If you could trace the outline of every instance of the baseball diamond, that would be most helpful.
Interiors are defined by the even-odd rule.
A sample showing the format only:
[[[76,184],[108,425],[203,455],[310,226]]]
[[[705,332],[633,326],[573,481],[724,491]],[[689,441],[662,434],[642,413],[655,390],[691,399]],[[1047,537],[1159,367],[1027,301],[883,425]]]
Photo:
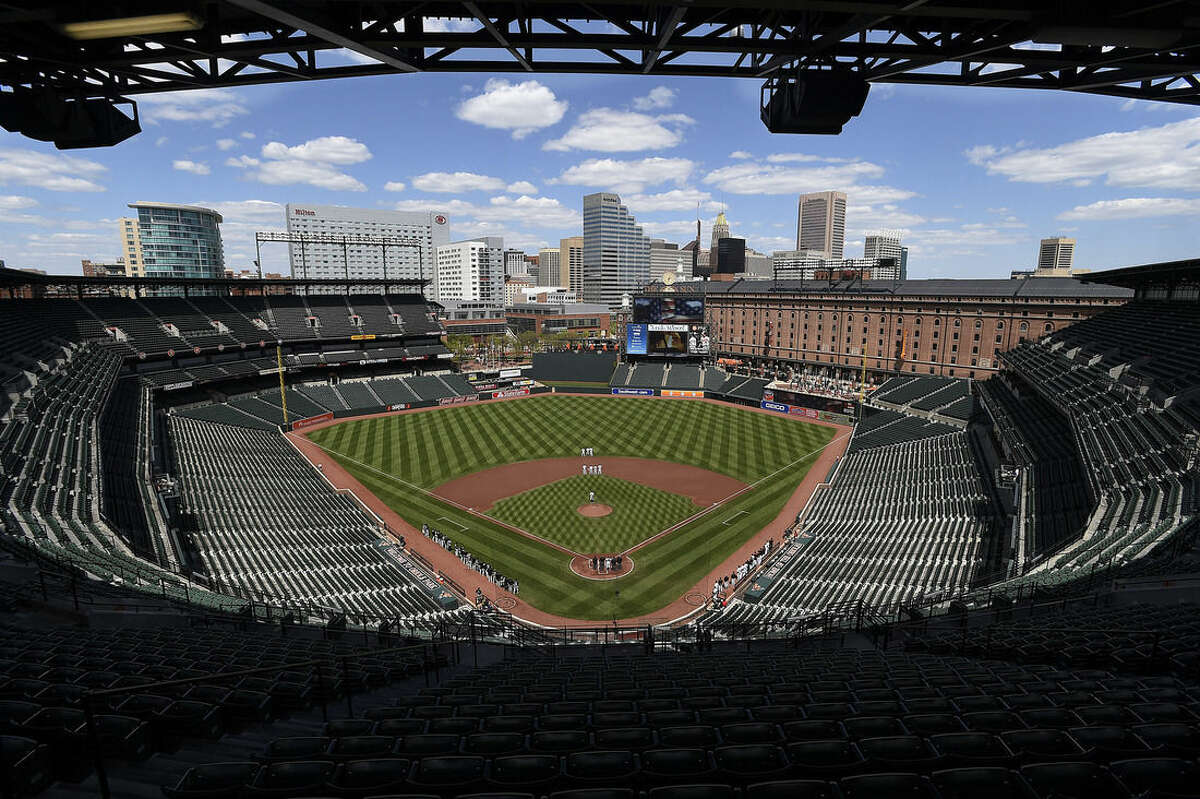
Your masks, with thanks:
[[[497,502],[488,514],[580,553],[599,552],[621,552],[702,509],[686,497],[612,477],[591,475],[569,477]],[[584,517],[578,509],[590,491],[595,491],[598,501],[613,508],[610,514],[593,518]]]
[[[657,611],[687,591],[776,518],[837,430],[790,418],[703,401],[569,396],[540,397],[370,418],[331,425],[304,434],[368,491],[413,528],[430,523],[481,560],[520,582],[520,599],[540,611],[571,619],[594,620],[640,616]],[[598,461],[605,457],[645,458],[697,467],[747,485],[707,514],[686,496],[679,496],[681,513],[674,526],[652,524],[613,540],[631,542],[638,566],[618,587],[582,578],[569,568],[575,546],[561,543],[562,531],[539,524],[534,530],[498,516],[508,501],[489,495],[476,504],[444,499],[432,490],[465,475],[509,463],[570,456],[580,465],[590,460],[576,456],[582,447],[592,447]],[[578,490],[563,497],[561,512],[576,528],[591,521],[611,525],[614,519],[580,519],[575,509],[588,499],[584,481]],[[545,489],[535,488],[513,498],[520,521],[529,524]],[[722,523],[737,513],[737,524]],[[547,488],[565,480],[558,474]]]

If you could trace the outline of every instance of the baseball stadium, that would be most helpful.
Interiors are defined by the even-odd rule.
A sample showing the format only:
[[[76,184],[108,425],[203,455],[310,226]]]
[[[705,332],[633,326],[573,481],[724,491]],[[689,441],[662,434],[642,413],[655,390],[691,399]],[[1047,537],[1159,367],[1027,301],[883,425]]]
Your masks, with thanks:
[[[652,280],[630,292],[605,332],[522,349],[500,364],[452,352],[449,325],[425,278],[389,277],[380,278],[301,277],[67,276],[0,268],[0,797],[213,799],[692,799],[1198,796],[1200,760],[1200,259],[1165,261],[1078,274],[1008,279],[880,279],[830,272],[817,279]],[[291,3],[219,0],[169,10],[135,2],[110,21],[67,1],[4,11],[0,112],[9,130],[65,148],[114,144],[133,133],[104,114],[128,94],[416,71],[623,72],[765,78],[762,115],[771,132],[837,133],[870,82],[991,84],[1195,104],[1195,2],[1046,10],[1032,3],[766,3],[764,9],[706,3]],[[369,56],[326,70],[312,54],[329,49]],[[835,92],[799,67],[819,73],[847,58]],[[966,68],[991,50],[1003,51],[1003,70]],[[504,61],[450,59],[459,48],[500,53]],[[478,31],[422,24],[466,15]],[[686,57],[695,51],[731,57],[719,68]],[[1062,49],[1009,47],[1048,37]],[[571,60],[541,60],[557,47],[577,53]]]

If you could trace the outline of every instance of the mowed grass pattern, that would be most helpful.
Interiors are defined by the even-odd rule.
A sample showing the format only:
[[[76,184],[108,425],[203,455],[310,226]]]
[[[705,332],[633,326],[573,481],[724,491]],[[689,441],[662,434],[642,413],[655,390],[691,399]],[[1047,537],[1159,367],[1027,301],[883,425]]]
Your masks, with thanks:
[[[521,599],[542,610],[571,619],[602,621],[656,613],[679,597],[776,517],[836,430],[711,403],[607,397],[559,397],[549,396],[348,422],[310,433],[310,438],[331,453],[363,485],[415,527],[430,522],[479,557],[521,583]],[[410,487],[409,482],[431,488],[457,476],[508,462],[575,454],[581,446],[594,446],[598,454],[650,457],[702,466],[752,483],[771,473],[748,492],[634,553],[635,572],[616,581],[590,581],[573,574],[566,554]]]
[[[713,470],[750,483],[820,447],[828,438],[829,429],[789,419],[701,401],[544,395],[516,401],[490,402],[346,422],[309,433],[310,439],[326,449],[376,467],[403,480],[425,488],[433,488],[446,481],[490,467],[525,460],[578,455],[581,447],[594,447],[597,456],[628,456],[668,460]]]
[[[499,501],[488,511],[489,515],[582,554],[620,552],[702,509],[689,498],[612,477],[579,475],[554,482]],[[576,509],[587,502],[589,491],[596,491],[597,502],[612,506],[612,513],[605,517],[589,518],[581,516]]]

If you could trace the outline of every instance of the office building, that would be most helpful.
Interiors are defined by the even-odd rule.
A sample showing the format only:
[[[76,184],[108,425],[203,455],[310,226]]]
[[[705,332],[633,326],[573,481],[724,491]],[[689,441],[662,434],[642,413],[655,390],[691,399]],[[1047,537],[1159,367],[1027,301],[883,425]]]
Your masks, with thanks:
[[[622,295],[636,292],[648,283],[650,270],[650,246],[649,239],[615,193],[602,192],[586,195],[583,199],[584,252],[583,257],[583,298],[585,302],[617,307],[621,304]]]
[[[905,246],[901,247],[899,270],[901,280],[908,280],[908,259],[909,249]]]
[[[434,278],[434,297],[438,302],[455,301],[479,302],[501,305],[504,298],[504,265],[503,242],[500,237],[483,237],[485,238],[457,242],[439,246],[435,249],[436,263]]]
[[[674,272],[677,277],[689,277],[691,273],[691,254],[680,249],[677,244],[668,242],[662,239],[651,239],[650,246],[650,281],[661,281],[663,275],[668,272]]]
[[[561,273],[561,256],[558,248],[541,248],[538,254],[539,268],[537,285],[542,286],[558,286],[567,285]]]
[[[434,249],[450,243],[448,215],[436,211],[408,212],[315,205],[301,205],[289,203],[286,207],[288,233],[314,234],[336,238],[346,236],[352,241],[345,245],[340,241],[315,243],[309,242],[289,244],[292,277],[305,278],[433,279],[435,265]],[[353,236],[382,236],[405,239],[407,244],[383,246],[371,243],[352,243]]]
[[[518,301],[518,297],[521,297],[525,291],[533,289],[534,285],[529,279],[523,276],[514,276],[510,275],[505,279],[504,298],[504,304],[506,307],[511,305]]]
[[[723,237],[718,240],[715,250],[717,255],[714,275],[741,275],[745,273],[746,269],[745,257],[746,253],[745,239],[730,237]]]
[[[609,333],[611,319],[609,306],[605,304],[541,302],[516,303],[505,311],[508,326],[515,334],[531,331],[540,335],[567,332],[586,335],[605,335]]]
[[[128,205],[137,212],[136,218],[118,219],[127,274],[133,276],[192,278],[223,278],[225,273],[223,247],[219,227],[223,217],[212,209],[195,206],[148,202],[135,202]]]
[[[844,247],[847,197],[843,192],[827,191],[801,195],[798,202],[797,249],[824,252],[827,258],[840,261],[844,256]]]
[[[561,239],[559,249],[560,267],[567,282],[563,284],[569,288],[576,296],[581,295],[583,282],[583,236],[575,236]]]
[[[745,273],[745,277],[751,277],[768,278],[773,276],[773,259],[771,255],[760,253],[748,247],[746,251],[745,262],[746,266]]]
[[[895,232],[882,232],[868,235],[864,238],[864,258],[868,260],[883,258],[894,258],[900,263],[903,248],[901,244],[900,234]]]
[[[1073,255],[1076,243],[1076,239],[1063,237],[1043,238],[1040,243],[1039,254],[1035,276],[1066,276],[1070,274],[1073,264]]]
[[[710,274],[720,272],[720,267],[718,242],[723,238],[728,238],[731,236],[730,229],[727,219],[723,210],[718,215],[713,223],[710,240],[710,246],[709,250],[710,256],[709,264],[710,268]]]
[[[508,249],[504,251],[504,258],[505,276],[528,276],[528,267],[525,254],[522,250]]]

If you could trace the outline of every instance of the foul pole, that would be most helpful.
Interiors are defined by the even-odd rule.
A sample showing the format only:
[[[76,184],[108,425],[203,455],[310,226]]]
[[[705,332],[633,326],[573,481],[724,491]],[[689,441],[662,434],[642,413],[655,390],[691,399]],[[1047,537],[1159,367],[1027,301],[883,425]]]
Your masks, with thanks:
[[[282,361],[281,346],[277,343],[276,351],[278,376],[279,378],[279,387],[282,411],[283,411],[283,424],[285,428],[289,425],[288,414],[285,390],[284,369]]]

